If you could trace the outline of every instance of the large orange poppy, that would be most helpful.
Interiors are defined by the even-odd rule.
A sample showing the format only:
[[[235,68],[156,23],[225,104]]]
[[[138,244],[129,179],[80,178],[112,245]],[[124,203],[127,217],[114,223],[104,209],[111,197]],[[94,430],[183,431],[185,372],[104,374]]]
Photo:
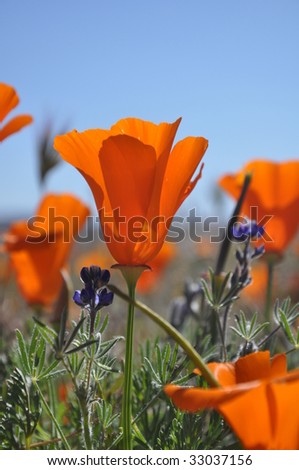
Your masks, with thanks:
[[[14,88],[11,86],[4,83],[0,83],[0,124],[4,120],[9,113],[17,106],[19,102],[19,98]],[[33,119],[30,115],[18,115],[10,120],[0,128],[0,142],[12,134],[17,132],[27,125],[31,123]]]
[[[242,208],[242,215],[256,220],[259,225],[264,223],[265,233],[262,241],[267,252],[280,254],[285,250],[296,234],[299,226],[299,214],[298,210],[299,198],[299,160],[278,163],[264,160],[256,160],[250,162],[240,171],[235,174],[224,175],[219,181],[219,185],[233,197],[237,200],[240,194],[244,179],[245,173],[252,173],[252,178]]]
[[[12,224],[5,237],[5,247],[8,252],[12,266],[16,276],[17,283],[21,292],[28,304],[38,304],[46,306],[50,305],[58,298],[63,282],[61,270],[66,265],[74,240],[89,214],[89,209],[77,198],[70,194],[48,194],[42,201],[34,218],[28,221],[19,221]]]
[[[77,168],[82,174],[91,188],[100,217],[106,243],[114,259],[122,265],[144,265],[157,254],[162,246],[173,216],[184,200],[190,193],[201,176],[201,172],[191,180],[208,146],[208,141],[202,137],[188,137],[180,141],[172,148],[180,119],[173,123],[162,123],[158,125],[135,118],[127,118],[119,121],[109,130],[95,129],[80,133],[75,130],[64,135],[55,137],[54,147],[61,154],[62,158]]]
[[[195,412],[207,408],[212,408],[222,414],[246,449],[265,449],[270,450],[299,449],[299,410],[298,406],[299,386],[299,369],[287,373],[286,358],[285,354],[275,355],[271,361],[269,351],[255,352],[239,359],[234,363],[210,363],[209,367],[222,387],[217,389],[189,388],[172,385],[168,385],[164,388],[166,393],[180,409],[191,412]]]

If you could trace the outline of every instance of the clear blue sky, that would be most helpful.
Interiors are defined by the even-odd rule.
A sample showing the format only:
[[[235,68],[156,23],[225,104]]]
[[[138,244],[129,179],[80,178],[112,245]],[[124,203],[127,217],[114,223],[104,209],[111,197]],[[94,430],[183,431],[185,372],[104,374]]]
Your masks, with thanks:
[[[260,157],[279,160],[299,158],[299,0],[293,0],[48,0],[1,0],[0,17],[1,70],[0,80],[15,86],[22,100],[15,113],[32,113],[35,123],[4,141],[0,147],[2,175],[0,183],[0,214],[33,213],[42,193],[46,191],[73,191],[94,208],[90,191],[82,177],[70,165],[64,164],[52,172],[43,191],[39,185],[37,171],[36,139],[46,120],[52,118],[56,132],[64,125],[69,129],[106,128],[122,117],[133,116],[158,122],[174,120],[181,115],[183,119],[177,138],[182,138],[188,135],[204,135],[209,141],[209,148],[206,153],[204,175],[186,206],[196,205],[204,212],[209,210],[212,187],[223,173],[237,170],[249,159]]]

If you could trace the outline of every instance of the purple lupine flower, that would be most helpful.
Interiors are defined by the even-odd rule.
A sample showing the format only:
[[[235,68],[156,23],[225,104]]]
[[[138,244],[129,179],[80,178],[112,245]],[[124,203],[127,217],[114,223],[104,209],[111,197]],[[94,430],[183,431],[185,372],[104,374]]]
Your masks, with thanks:
[[[232,234],[233,238],[239,241],[245,241],[249,239],[257,239],[261,237],[264,233],[264,227],[257,224],[256,221],[249,221],[245,223],[242,223],[234,224],[232,230]]]
[[[110,273],[107,269],[101,270],[100,267],[92,265],[91,267],[82,267],[80,274],[81,281],[85,284],[83,290],[76,290],[73,297],[74,302],[79,306],[89,311],[91,320],[91,334],[93,330],[96,313],[102,308],[110,305],[113,301],[114,294],[107,290],[106,286],[110,279]]]

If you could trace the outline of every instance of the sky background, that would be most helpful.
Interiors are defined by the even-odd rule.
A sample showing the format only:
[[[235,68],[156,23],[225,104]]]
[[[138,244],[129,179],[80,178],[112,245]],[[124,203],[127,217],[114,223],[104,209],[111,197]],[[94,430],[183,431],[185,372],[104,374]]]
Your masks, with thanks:
[[[37,158],[37,139],[46,123],[51,120],[54,133],[75,128],[80,131],[90,128],[108,128],[121,117],[133,116],[156,122],[176,120],[179,116],[183,117],[176,140],[190,135],[203,136],[209,140],[209,147],[206,153],[203,177],[182,208],[198,207],[199,213],[217,215],[213,200],[213,194],[219,177],[225,173],[236,171],[252,158],[264,158],[279,161],[297,159],[299,155],[299,0],[293,0],[87,0],[17,0],[0,0],[0,37],[1,51],[0,80],[15,87],[22,101],[10,117],[20,113],[30,113],[34,118],[34,123],[0,144],[2,176],[0,182],[0,216],[33,215],[42,194],[49,191],[61,192],[70,191],[79,196],[94,209],[94,202],[85,180],[66,162],[49,173],[44,188],[39,185]],[[225,197],[225,203],[230,204],[229,198]]]

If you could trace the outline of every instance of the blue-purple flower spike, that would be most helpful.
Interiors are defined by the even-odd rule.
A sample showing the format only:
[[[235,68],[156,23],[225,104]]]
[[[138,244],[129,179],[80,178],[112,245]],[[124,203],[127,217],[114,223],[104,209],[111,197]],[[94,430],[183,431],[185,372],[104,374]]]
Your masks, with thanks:
[[[264,233],[264,229],[263,226],[259,226],[256,222],[257,221],[247,221],[249,222],[234,224],[234,225],[232,229],[232,234],[233,238],[239,241],[245,241],[249,239],[257,239],[261,237]]]
[[[112,304],[114,295],[112,292],[108,292],[106,286],[110,279],[110,273],[107,269],[101,270],[100,267],[92,265],[91,267],[82,267],[80,274],[81,281],[85,284],[83,290],[76,290],[73,297],[74,302],[79,306],[88,310],[90,314],[91,322],[91,327],[90,332],[93,333],[93,330],[96,313],[102,308]]]

